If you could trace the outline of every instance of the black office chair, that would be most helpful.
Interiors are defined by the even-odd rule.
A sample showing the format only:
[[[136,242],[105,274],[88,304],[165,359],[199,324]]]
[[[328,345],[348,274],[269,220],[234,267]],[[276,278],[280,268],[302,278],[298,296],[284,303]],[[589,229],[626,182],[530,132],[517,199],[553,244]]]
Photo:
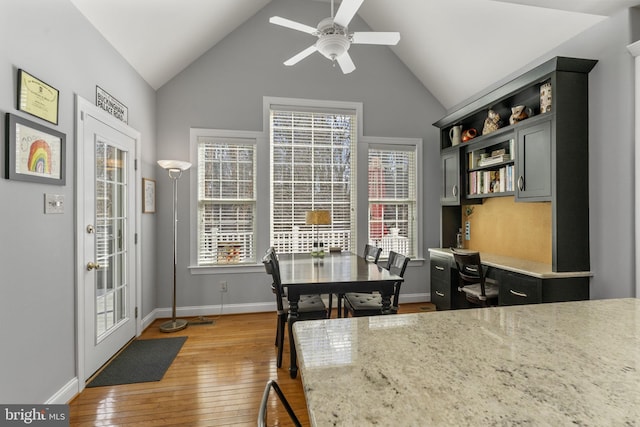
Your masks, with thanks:
[[[380,256],[382,252],[382,248],[371,245],[367,243],[365,246],[363,256],[367,262],[378,263]],[[337,317],[342,317],[342,308],[343,304],[342,301],[344,297],[344,293],[340,293],[336,295],[337,297]],[[329,315],[331,315],[332,306],[333,298],[333,294],[329,294]]]
[[[260,406],[257,423],[258,427],[265,427],[267,420],[267,409],[270,390],[273,388],[282,404],[296,427],[301,427],[302,425],[291,407],[284,394],[278,385],[275,380],[269,380],[266,385],[263,394]]]
[[[485,277],[485,272],[483,269],[479,252],[463,251],[451,248],[458,271],[459,279],[459,284],[458,291],[464,292],[467,300],[471,303],[483,307],[498,304],[499,287],[498,284],[493,280]]]
[[[343,301],[344,301],[345,318],[350,314],[354,317],[367,316],[382,314],[382,297],[378,292],[370,293],[354,293],[345,293]],[[388,269],[391,273],[403,277],[410,258],[390,250],[389,256]],[[394,283],[394,293],[391,303],[391,312],[395,314],[398,312],[400,290],[402,281]]]
[[[278,348],[277,359],[277,367],[281,368],[284,343],[285,327],[289,312],[288,298],[284,294],[280,274],[279,262],[275,250],[271,247],[266,252],[262,260],[267,274],[271,275],[273,280],[272,285],[272,291],[276,294],[277,314],[277,326],[275,344]],[[298,305],[298,309],[299,315],[298,320],[311,320],[324,319],[328,317],[328,309],[319,295],[301,295]]]

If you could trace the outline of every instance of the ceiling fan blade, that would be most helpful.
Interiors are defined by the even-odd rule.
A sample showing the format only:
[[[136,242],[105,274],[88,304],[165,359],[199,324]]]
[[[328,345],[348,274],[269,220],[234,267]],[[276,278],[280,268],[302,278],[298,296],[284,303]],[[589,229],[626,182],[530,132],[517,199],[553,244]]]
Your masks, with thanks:
[[[313,53],[317,50],[315,44],[311,46],[300,52],[284,62],[284,65],[289,66],[295,65],[297,63]]]
[[[355,70],[355,65],[352,60],[348,52],[346,52],[340,56],[336,59],[341,69],[344,74],[348,74]]]
[[[352,36],[352,44],[364,44],[387,45],[395,45],[399,42],[400,38],[400,34],[397,32],[354,32]]]
[[[334,23],[346,28],[350,22],[353,18],[364,0],[343,0],[338,9],[334,18]]]
[[[278,25],[288,28],[300,31],[307,33],[312,34],[316,33],[317,29],[313,27],[300,23],[284,18],[278,16],[274,16],[269,19],[269,22]]]

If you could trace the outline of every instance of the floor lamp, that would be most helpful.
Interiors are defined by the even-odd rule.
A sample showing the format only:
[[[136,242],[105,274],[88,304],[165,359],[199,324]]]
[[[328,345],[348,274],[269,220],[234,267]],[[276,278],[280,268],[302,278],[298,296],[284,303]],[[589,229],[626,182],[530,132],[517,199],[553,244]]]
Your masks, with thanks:
[[[177,258],[177,225],[178,221],[177,210],[177,202],[178,180],[181,176],[183,172],[191,167],[191,163],[183,161],[173,160],[158,160],[158,165],[168,171],[168,175],[173,181],[173,293],[172,316],[172,320],[164,323],[160,325],[160,332],[175,332],[186,328],[188,324],[187,320],[176,319],[176,280]]]

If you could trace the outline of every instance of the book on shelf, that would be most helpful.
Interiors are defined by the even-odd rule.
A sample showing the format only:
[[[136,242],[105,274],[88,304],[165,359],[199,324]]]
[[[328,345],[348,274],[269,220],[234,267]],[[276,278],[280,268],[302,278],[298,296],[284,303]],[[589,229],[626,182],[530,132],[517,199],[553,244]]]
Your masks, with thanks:
[[[514,191],[514,165],[506,165],[497,170],[475,171],[468,172],[468,192],[469,196],[495,193],[508,192]]]
[[[495,156],[488,157],[481,159],[477,162],[479,167],[488,166],[500,163],[511,160],[511,158],[510,154],[506,154],[493,155]]]

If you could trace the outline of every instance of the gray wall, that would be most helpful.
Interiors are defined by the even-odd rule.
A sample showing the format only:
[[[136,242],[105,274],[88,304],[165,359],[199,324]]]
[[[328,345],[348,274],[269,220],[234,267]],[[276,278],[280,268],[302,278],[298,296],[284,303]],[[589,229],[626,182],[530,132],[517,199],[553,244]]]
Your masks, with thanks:
[[[439,210],[438,205],[439,167],[438,134],[431,124],[444,114],[444,109],[387,47],[355,46],[349,51],[357,68],[351,75],[344,75],[321,55],[315,54],[293,67],[285,67],[282,62],[313,43],[315,39],[309,35],[269,24],[269,16],[278,15],[312,25],[331,14],[329,3],[306,0],[305,7],[300,7],[300,0],[275,0],[254,16],[158,91],[158,157],[189,159],[189,128],[195,127],[257,131],[263,131],[263,97],[267,96],[363,102],[365,136],[422,138],[424,142],[424,193],[425,247],[438,246]],[[221,304],[218,282],[227,279],[229,292],[224,296],[226,304],[273,303],[273,296],[268,285],[268,278],[261,267],[256,273],[215,275],[191,275],[188,269],[190,247],[189,228],[194,223],[189,214],[189,179],[182,179],[180,185],[178,292],[178,307]],[[169,180],[160,178],[158,182],[158,238],[160,243],[158,253],[158,307],[169,307],[171,303],[172,263],[171,240],[171,186]],[[402,293],[428,293],[428,267],[424,266],[409,267]],[[258,220],[258,228],[268,237],[268,213],[264,212]],[[370,29],[357,16],[349,27],[354,31]],[[258,244],[258,253],[264,251],[269,243],[265,240]],[[361,209],[359,221],[366,221],[366,210]],[[257,161],[268,165],[268,156]]]
[[[74,208],[75,134],[74,94],[78,94],[91,102],[95,101],[95,89],[98,84],[129,107],[129,124],[142,133],[143,146],[142,175],[153,177],[157,169],[152,165],[156,158],[152,143],[155,139],[155,93],[95,30],[68,0],[7,0],[2,2],[0,17],[0,110],[0,135],[5,136],[5,113],[10,112],[43,124],[66,134],[66,186],[57,186],[0,179],[0,321],[0,403],[44,403],[75,377],[75,263]],[[52,125],[16,110],[17,68],[22,68],[60,90],[59,125]],[[152,231],[155,227],[153,215],[143,215],[143,311],[149,312],[155,307],[154,242]],[[59,215],[44,215],[44,193],[63,194],[65,199],[65,212]],[[0,151],[0,169],[5,176],[5,148]]]

